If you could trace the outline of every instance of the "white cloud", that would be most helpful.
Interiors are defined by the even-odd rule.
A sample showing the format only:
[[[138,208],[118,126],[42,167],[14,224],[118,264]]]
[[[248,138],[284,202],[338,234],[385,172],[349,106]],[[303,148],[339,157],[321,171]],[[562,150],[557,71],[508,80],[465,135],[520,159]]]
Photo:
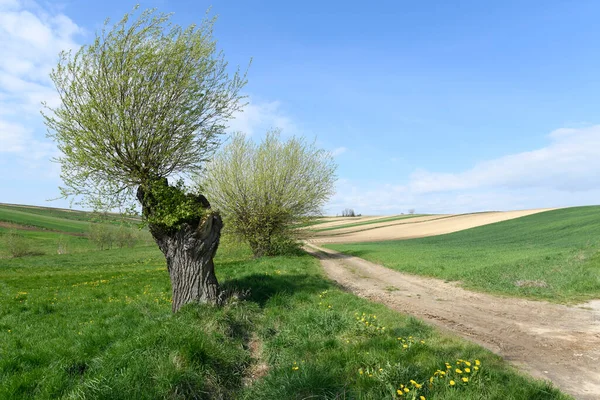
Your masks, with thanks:
[[[281,104],[277,101],[267,102],[253,101],[251,99],[242,112],[239,112],[234,115],[234,119],[229,122],[229,132],[242,132],[248,135],[252,135],[264,133],[269,129],[278,128],[282,129],[285,134],[293,134],[298,132],[298,129],[289,116],[286,115],[281,109]]]
[[[331,151],[333,157],[336,157],[348,151],[349,150],[345,147],[338,147]]]
[[[531,151],[506,156],[481,163],[466,171],[455,173],[434,173],[423,170],[417,171],[411,175],[410,190],[417,193],[430,193],[479,188],[504,187],[513,189],[535,187],[569,191],[583,191],[600,187],[600,180],[596,178],[600,175],[600,125],[577,129],[559,129],[549,134],[550,142],[548,146]]]
[[[416,170],[405,184],[372,185],[345,180],[338,183],[338,189],[327,208],[328,212],[333,214],[348,207],[364,214],[387,214],[404,212],[413,207],[419,212],[443,213],[450,212],[470,212],[490,210],[508,210],[547,207],[557,207],[600,203],[600,135],[600,125],[583,128],[556,130],[549,135],[549,145],[535,150],[509,155],[481,163],[467,170],[455,173],[439,172],[429,172],[423,169]]]
[[[7,153],[22,152],[26,149],[27,139],[30,138],[30,132],[20,125],[0,120],[0,153],[3,152]]]
[[[32,161],[47,160],[53,155],[55,147],[45,137],[45,133],[39,113],[42,100],[55,107],[58,103],[58,97],[49,76],[51,69],[56,65],[60,51],[79,48],[74,38],[84,31],[65,15],[47,11],[37,3],[30,1],[0,0],[0,77],[0,152],[9,153],[23,160]],[[56,170],[49,166],[47,170]]]

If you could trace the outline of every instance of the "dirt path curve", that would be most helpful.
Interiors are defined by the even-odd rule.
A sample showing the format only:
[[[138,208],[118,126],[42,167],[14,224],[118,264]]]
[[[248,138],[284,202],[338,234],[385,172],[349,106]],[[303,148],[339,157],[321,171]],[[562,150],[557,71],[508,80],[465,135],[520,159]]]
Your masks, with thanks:
[[[591,400],[600,400],[600,299],[574,307],[544,302],[494,296],[465,290],[452,283],[446,283],[440,280],[404,274],[361,259],[318,247],[313,244],[306,244],[306,250],[319,259],[327,275],[345,288],[358,295],[384,304],[398,311],[410,314],[456,333],[491,350],[535,377],[550,380],[562,390],[578,399]]]

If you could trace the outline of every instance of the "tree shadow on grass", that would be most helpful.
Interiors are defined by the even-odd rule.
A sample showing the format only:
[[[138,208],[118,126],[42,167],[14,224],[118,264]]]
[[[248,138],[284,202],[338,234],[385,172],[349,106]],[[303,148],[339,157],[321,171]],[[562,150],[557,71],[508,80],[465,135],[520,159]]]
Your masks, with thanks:
[[[262,308],[268,300],[279,293],[285,293],[292,294],[302,292],[309,294],[314,294],[331,288],[332,284],[317,275],[303,274],[286,274],[278,275],[252,274],[238,278],[225,281],[221,286],[224,291],[229,291],[233,293],[242,293],[245,300],[257,302]]]

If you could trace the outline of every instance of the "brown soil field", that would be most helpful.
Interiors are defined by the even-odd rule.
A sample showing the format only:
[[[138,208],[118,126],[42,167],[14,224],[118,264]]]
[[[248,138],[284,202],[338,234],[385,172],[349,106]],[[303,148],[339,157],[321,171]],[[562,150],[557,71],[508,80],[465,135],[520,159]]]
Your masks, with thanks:
[[[308,243],[352,243],[407,239],[438,235],[449,233],[516,218],[550,210],[552,209],[534,209],[528,210],[451,215],[435,215],[411,218],[395,221],[384,222],[380,224],[372,224],[354,227],[338,229],[315,233],[312,238],[308,239]]]
[[[390,216],[363,216],[359,217],[327,217],[319,218],[318,220],[323,222],[316,225],[310,226],[306,229],[314,229],[329,228],[337,226],[350,224],[354,223],[361,222],[371,221],[384,218],[388,218]]]

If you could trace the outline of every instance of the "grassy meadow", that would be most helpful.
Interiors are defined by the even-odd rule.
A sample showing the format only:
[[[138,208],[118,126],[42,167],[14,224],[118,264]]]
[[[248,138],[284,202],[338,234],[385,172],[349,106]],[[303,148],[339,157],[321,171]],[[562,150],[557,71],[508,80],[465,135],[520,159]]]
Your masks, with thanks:
[[[600,206],[587,206],[554,210],[449,234],[417,239],[373,243],[331,244],[326,247],[363,258],[400,271],[460,282],[467,288],[499,294],[568,303],[577,302],[600,297]]]
[[[169,280],[163,256],[154,245],[139,244],[132,248],[99,250],[84,237],[57,232],[21,231],[33,248],[45,249],[42,255],[13,258],[0,252],[0,399],[399,399],[555,399],[568,399],[546,383],[525,378],[493,354],[473,344],[442,333],[419,321],[342,291],[323,276],[318,261],[304,254],[254,259],[246,246],[224,238],[216,259],[216,272],[224,288],[235,294],[223,307],[188,305],[175,315],[171,313]],[[54,242],[65,236],[74,250],[56,255]]]

